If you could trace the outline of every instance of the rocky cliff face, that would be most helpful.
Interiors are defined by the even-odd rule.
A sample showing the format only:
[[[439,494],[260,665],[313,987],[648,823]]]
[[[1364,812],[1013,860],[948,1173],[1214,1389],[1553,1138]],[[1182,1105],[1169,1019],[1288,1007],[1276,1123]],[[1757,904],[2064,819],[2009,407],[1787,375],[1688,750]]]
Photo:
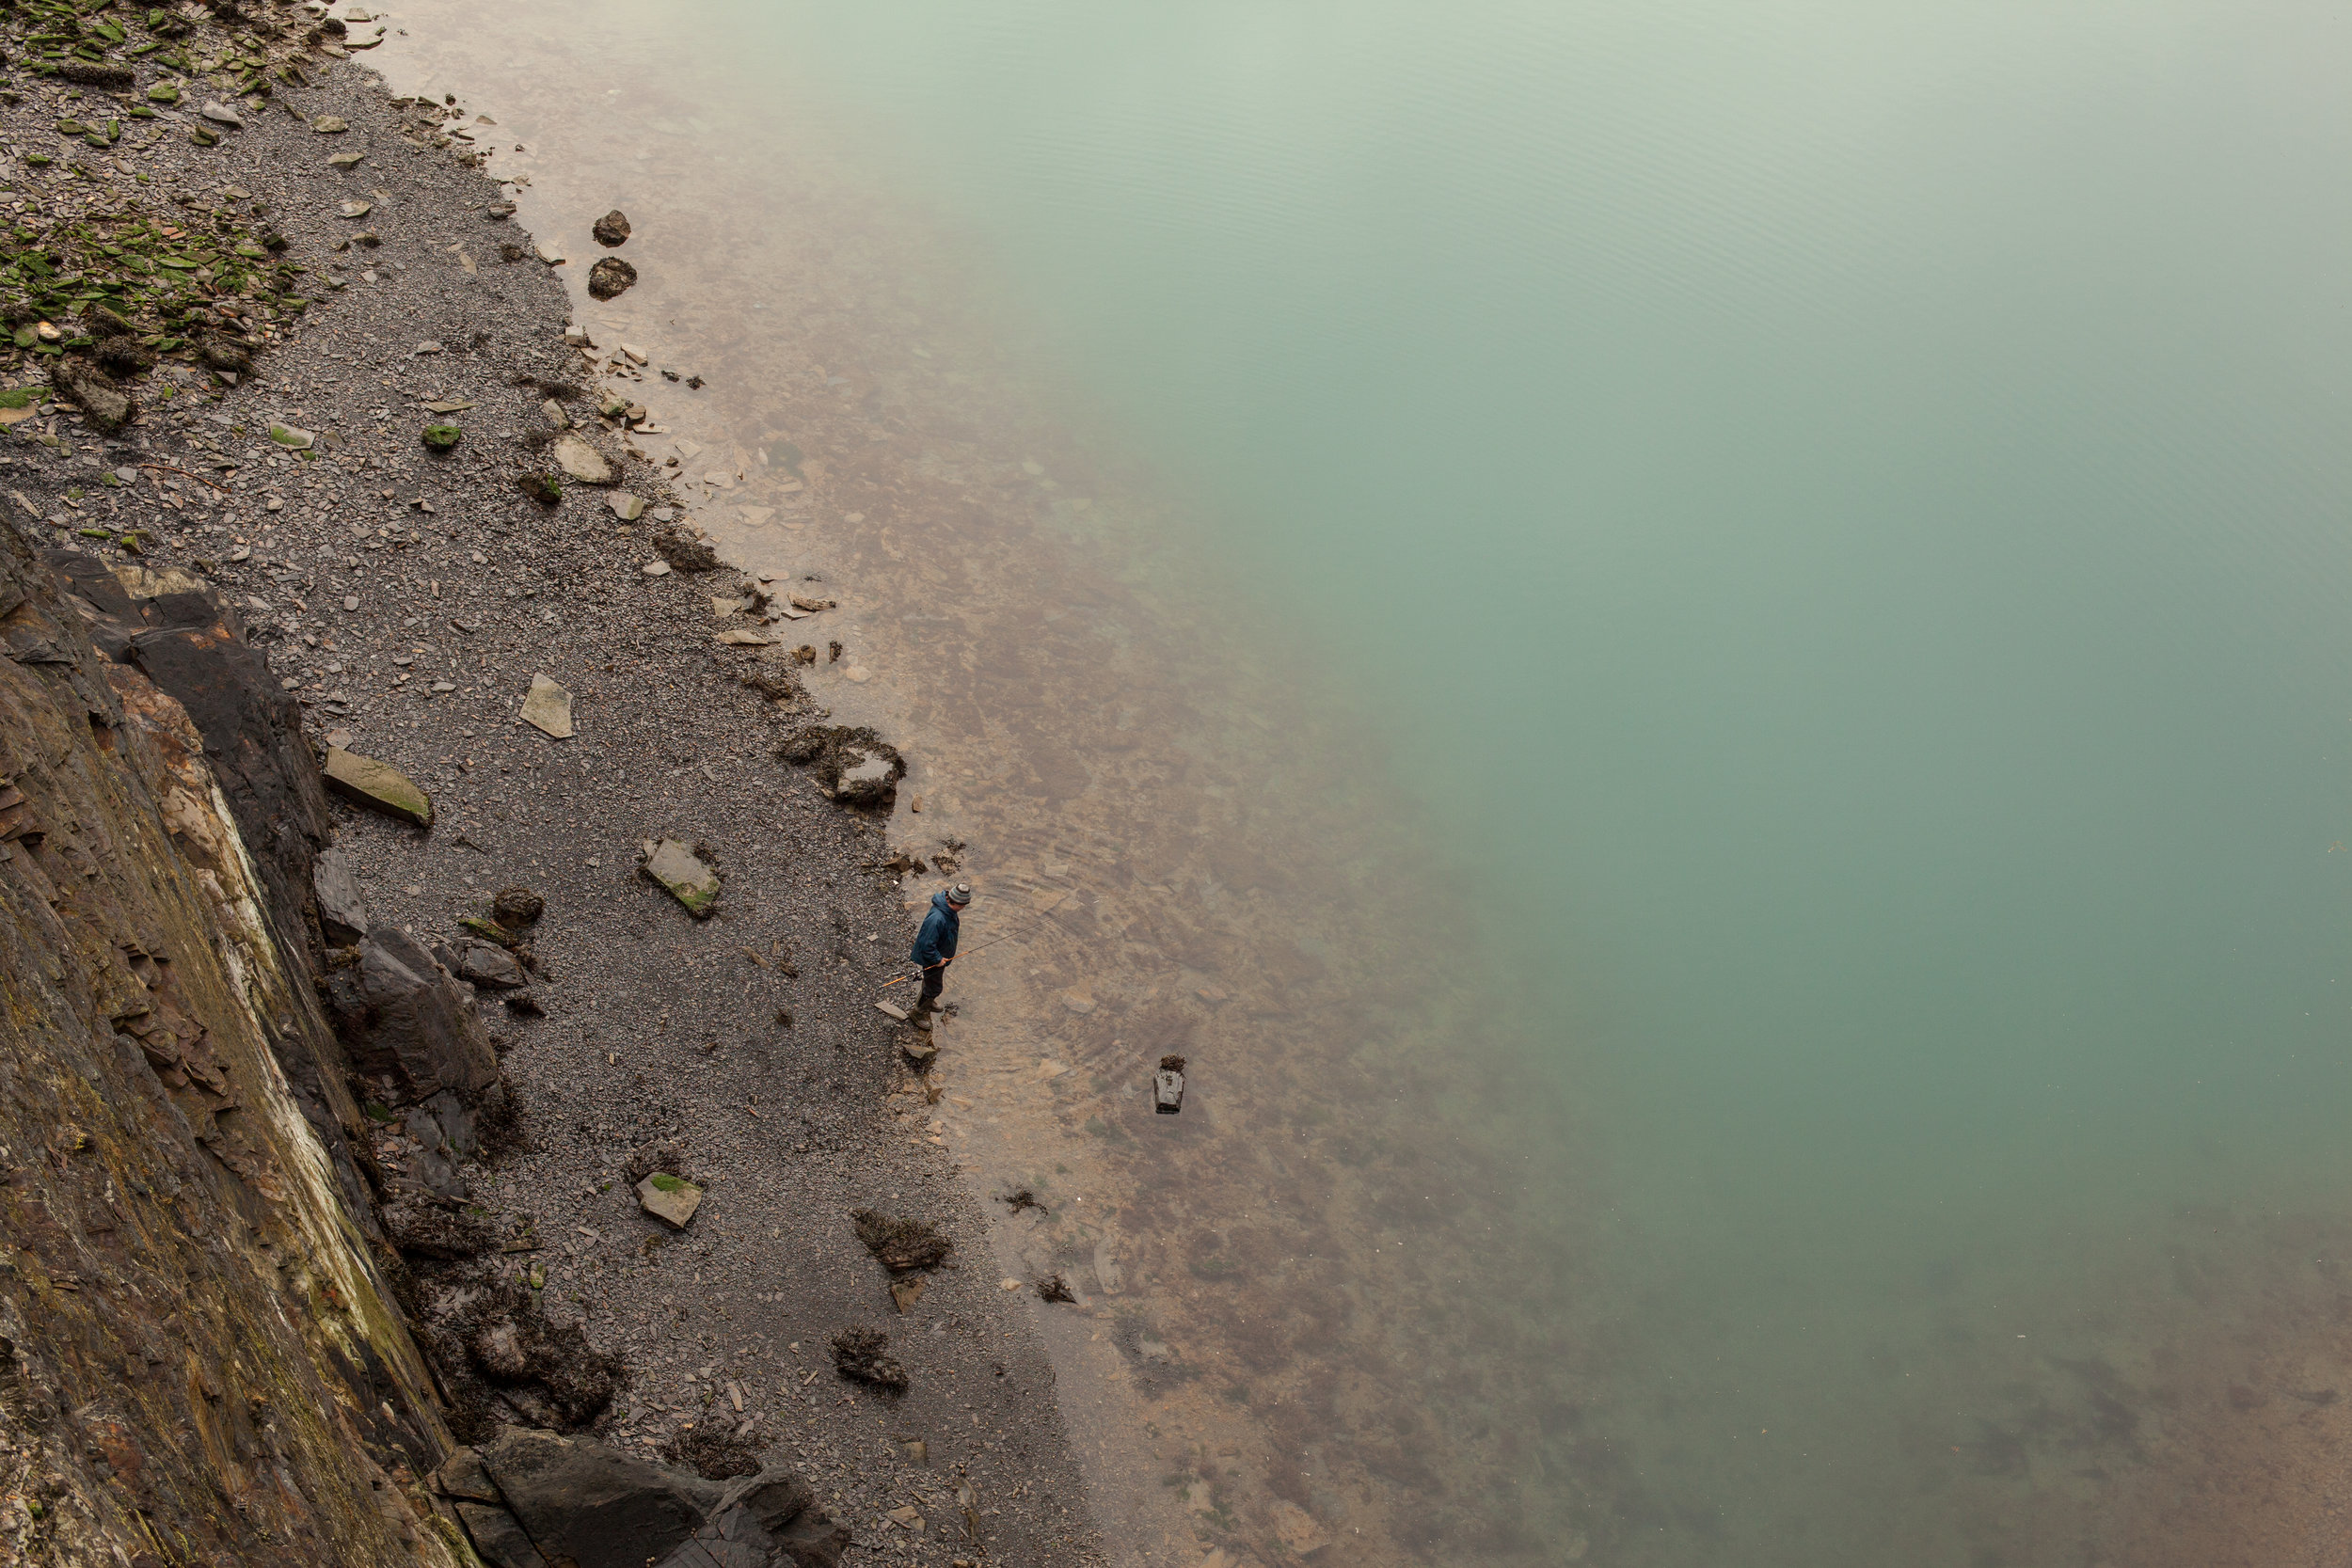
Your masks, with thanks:
[[[93,563],[60,577],[11,529],[0,531],[0,1559],[157,1568],[167,1564],[464,1563],[472,1556],[421,1482],[451,1448],[437,1391],[386,1283],[396,1258],[375,1236],[346,1066],[309,971],[309,880],[326,818],[315,769],[276,684],[209,598],[135,579],[143,601]]]

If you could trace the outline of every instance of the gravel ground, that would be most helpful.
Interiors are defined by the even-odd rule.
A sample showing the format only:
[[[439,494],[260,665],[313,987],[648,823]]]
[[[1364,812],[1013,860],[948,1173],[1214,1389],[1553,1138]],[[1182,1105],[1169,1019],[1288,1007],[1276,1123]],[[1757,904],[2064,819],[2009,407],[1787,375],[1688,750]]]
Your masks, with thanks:
[[[902,964],[908,935],[878,823],[839,807],[772,752],[812,713],[775,649],[721,647],[711,600],[742,584],[734,572],[645,574],[667,498],[618,423],[596,417],[594,367],[564,340],[565,294],[444,124],[457,109],[391,102],[372,73],[304,45],[294,11],[243,23],[250,47],[190,7],[179,55],[301,64],[205,147],[190,111],[254,68],[184,79],[183,99],[99,151],[55,130],[148,103],[152,60],[119,93],[12,71],[0,205],[44,237],[105,217],[278,232],[299,280],[246,284],[228,326],[258,350],[233,387],[185,353],[135,384],[142,412],[111,437],[52,405],[0,434],[0,490],[18,523],[125,563],[129,531],[143,565],[191,569],[236,602],[318,729],[404,769],[436,799],[429,832],[339,805],[373,915],[444,942],[502,885],[526,883],[548,901],[534,938],[538,1019],[480,1000],[518,1094],[527,1146],[470,1179],[504,1232],[538,1244],[502,1259],[629,1371],[600,1433],[655,1452],[698,1423],[799,1463],[857,1534],[857,1551],[920,1560],[1090,1561],[1096,1545],[1044,1356],[986,1256],[986,1220],[928,1131],[926,1097],[873,998]],[[923,1217],[969,1243],[902,1316],[848,1218],[858,1206]],[[653,509],[633,528],[618,521],[605,490],[571,485],[552,509],[525,497],[517,478],[547,464],[549,390]],[[667,1138],[708,1194],[683,1234],[640,1212],[621,1166],[633,1148]],[[698,922],[635,869],[642,839],[700,841],[727,879],[714,918]],[[836,1377],[828,1341],[852,1325],[886,1329],[913,1387],[894,1396]],[[516,710],[535,673],[571,689],[578,735],[557,741],[521,724]],[[422,427],[447,420],[466,433],[446,456],[421,445]],[[307,456],[269,438],[274,420],[317,437]],[[968,1479],[981,1543],[971,1544],[955,1487]],[[40,357],[20,352],[6,385],[38,381]],[[822,647],[822,615],[791,628]]]

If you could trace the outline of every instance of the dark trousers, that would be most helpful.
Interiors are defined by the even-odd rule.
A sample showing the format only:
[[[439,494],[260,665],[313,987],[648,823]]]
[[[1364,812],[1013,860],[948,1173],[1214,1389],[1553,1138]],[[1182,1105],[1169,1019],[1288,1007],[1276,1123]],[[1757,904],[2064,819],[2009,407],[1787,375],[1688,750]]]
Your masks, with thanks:
[[[935,1011],[944,988],[944,982],[946,965],[943,964],[924,972],[916,1006],[917,1011]]]

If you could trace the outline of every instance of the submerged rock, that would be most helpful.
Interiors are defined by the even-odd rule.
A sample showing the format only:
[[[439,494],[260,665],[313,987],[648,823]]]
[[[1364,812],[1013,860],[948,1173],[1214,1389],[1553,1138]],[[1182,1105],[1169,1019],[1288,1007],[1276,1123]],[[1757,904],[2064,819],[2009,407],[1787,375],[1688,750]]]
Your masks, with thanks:
[[[637,281],[637,272],[631,263],[617,257],[606,257],[596,262],[590,271],[587,287],[593,298],[609,301],[624,293]]]
[[[668,564],[680,571],[700,572],[717,569],[721,564],[720,559],[712,546],[679,524],[666,524],[658,529],[654,536],[654,547]]]
[[[865,810],[885,810],[895,804],[896,787],[906,772],[906,764],[898,750],[866,727],[810,726],[785,742],[776,752],[782,761],[810,768],[821,789],[842,804]]]

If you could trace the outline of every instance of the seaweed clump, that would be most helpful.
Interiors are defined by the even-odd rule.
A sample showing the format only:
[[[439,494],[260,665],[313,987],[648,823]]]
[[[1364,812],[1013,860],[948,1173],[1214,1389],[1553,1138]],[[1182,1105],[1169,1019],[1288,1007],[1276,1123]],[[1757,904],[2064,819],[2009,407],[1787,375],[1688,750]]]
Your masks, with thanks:
[[[884,1215],[871,1210],[861,1209],[850,1213],[859,1239],[877,1259],[895,1273],[938,1268],[952,1248],[952,1241],[927,1221]]]
[[[879,1330],[859,1328],[848,1330],[833,1338],[832,1343],[837,1371],[843,1376],[894,1392],[905,1392],[911,1382],[901,1363],[885,1354],[889,1336]]]

